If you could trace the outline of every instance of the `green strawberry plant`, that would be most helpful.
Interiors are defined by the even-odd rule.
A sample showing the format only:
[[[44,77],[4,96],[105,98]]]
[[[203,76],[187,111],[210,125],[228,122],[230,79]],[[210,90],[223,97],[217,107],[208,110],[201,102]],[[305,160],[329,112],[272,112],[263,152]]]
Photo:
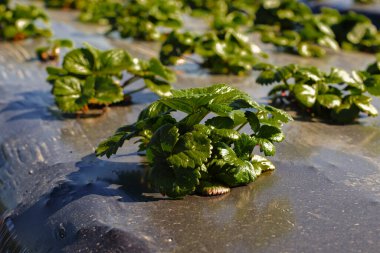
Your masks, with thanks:
[[[49,8],[68,9],[75,9],[80,10],[79,19],[80,21],[90,23],[95,23],[102,24],[106,25],[114,21],[119,14],[120,11],[123,7],[123,3],[126,1],[120,0],[76,0],[78,1],[70,0],[45,0],[45,6]]]
[[[79,20],[83,22],[103,24],[107,25],[113,22],[118,16],[120,11],[123,7],[123,0],[92,0],[87,3],[86,8],[81,8],[79,18]]]
[[[151,90],[160,96],[165,96],[170,94],[171,86],[169,82],[175,81],[175,74],[169,69],[162,65],[158,59],[153,58],[147,61],[131,57],[125,50],[119,49],[114,49],[102,51],[85,43],[85,47],[72,50],[65,55],[61,68],[51,67],[47,67],[48,76],[47,80],[53,85],[52,92],[55,97],[55,101],[59,109],[64,112],[71,113],[88,110],[88,106],[95,105],[107,105],[130,100],[130,95],[146,88]],[[142,78],[145,84],[143,87],[126,93],[124,89],[132,83]],[[125,80],[124,76],[131,76]]]
[[[182,0],[182,6],[185,12],[189,13],[193,16],[199,17],[204,16],[208,16],[217,13],[225,12],[228,8],[227,3],[229,1],[223,0],[224,1],[204,0]]]
[[[42,27],[36,23],[41,21],[48,23],[48,17],[43,10],[31,5],[16,4],[13,8],[8,5],[8,1],[2,1],[0,4],[0,40],[22,40],[27,38],[44,36],[42,37],[48,37],[52,35],[50,28]]]
[[[261,32],[261,38],[264,43],[270,43],[287,52],[297,54],[308,57],[319,57],[325,55],[325,46],[334,50],[339,50],[339,45],[335,40],[335,36],[331,28],[323,22],[323,18],[329,15],[328,9],[322,9],[322,13],[318,15],[314,15],[311,10],[306,4],[293,0],[287,0],[281,1],[264,1],[257,7],[254,30]]]
[[[87,5],[88,3],[92,1],[92,0],[88,1],[90,0],[44,0],[45,4],[46,7],[51,8],[64,8],[77,9],[81,9]]]
[[[354,50],[367,52],[374,53],[380,52],[380,33],[376,27],[371,21],[370,19],[363,15],[353,12],[349,12],[343,15],[336,13],[336,17],[332,18],[332,15],[330,18],[334,19],[338,19],[338,22],[332,25],[333,30],[337,41],[342,48],[346,50]]]
[[[380,96],[380,77],[372,75],[365,71],[354,71],[351,75],[347,72],[333,67],[329,73],[322,72],[317,67],[303,67],[293,64],[279,67],[263,63],[254,66],[255,70],[261,71],[256,81],[257,83],[265,85],[276,83],[276,86],[269,92],[269,96],[273,99],[273,104],[296,104],[307,112],[340,124],[351,123],[359,116],[360,112],[367,114],[369,116],[378,116],[378,111],[371,103],[372,99],[369,95]]]
[[[287,52],[298,54],[302,56],[307,56],[318,57],[326,54],[325,48],[330,48],[336,51],[341,48],[345,50],[354,50],[368,52],[380,52],[380,34],[378,30],[366,16],[351,12],[345,14],[341,14],[336,10],[328,8],[322,8],[320,14],[314,14],[309,7],[305,4],[296,0],[274,0],[272,1],[261,1],[256,10],[253,30],[260,32],[262,41],[266,43],[271,43]]]
[[[249,23],[252,18],[253,8],[254,6],[250,0],[238,0],[240,1],[232,0],[217,1],[209,0],[183,0],[183,10],[193,16],[200,17],[208,17],[212,16],[213,20],[211,25],[213,29],[219,30],[227,28],[232,28],[236,29],[240,27]]]
[[[161,193],[172,198],[180,198],[186,195],[196,193],[207,195],[222,194],[228,192],[229,188],[247,184],[254,181],[261,173],[276,168],[267,158],[257,154],[258,148],[266,156],[271,156],[275,154],[275,148],[274,143],[283,141],[285,137],[281,129],[282,124],[293,120],[288,114],[271,106],[258,104],[245,93],[222,83],[208,87],[177,90],[172,90],[170,96],[161,98],[144,109],[134,124],[124,126],[118,129],[115,134],[99,144],[96,150],[96,155],[109,157],[117,152],[126,140],[136,139],[140,143],[138,151],[146,151],[147,158],[151,168],[148,178],[149,182]],[[174,114],[184,116],[179,119],[173,118]],[[247,125],[249,130],[243,132],[242,128]]]
[[[178,28],[182,26],[181,13],[181,4],[179,1],[171,0],[131,0],[126,3],[119,11],[115,17],[108,20],[111,27],[107,33],[118,32],[122,38],[132,38],[142,40],[158,40],[161,36],[160,28]]]
[[[355,0],[355,3],[364,4],[372,4],[376,2],[376,0]]]
[[[195,35],[189,32],[181,33],[177,31],[174,31],[169,34],[164,42],[160,51],[160,60],[166,65],[176,64],[179,60],[190,54],[197,54],[204,60],[199,64],[203,67],[209,69],[212,74],[230,74],[241,75],[246,74],[252,69],[252,65],[258,62],[259,56],[266,57],[259,47],[249,42],[247,37],[231,29],[225,29],[221,31],[210,31],[202,35]]]
[[[74,45],[72,41],[67,39],[54,39],[56,40],[51,40],[47,46],[40,47],[36,49],[36,54],[38,59],[43,62],[55,60],[59,59],[61,49],[64,48],[72,48]]]

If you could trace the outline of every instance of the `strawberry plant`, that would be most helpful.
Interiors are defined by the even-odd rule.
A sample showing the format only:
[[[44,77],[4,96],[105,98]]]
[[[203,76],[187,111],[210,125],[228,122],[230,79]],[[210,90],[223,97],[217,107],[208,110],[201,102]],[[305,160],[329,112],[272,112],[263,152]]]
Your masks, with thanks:
[[[227,1],[223,1],[203,0],[182,0],[183,4],[183,9],[187,12],[194,16],[204,16],[209,15],[213,13],[217,13],[223,11],[224,11],[228,8],[226,2]]]
[[[372,4],[376,2],[376,0],[355,0],[355,3],[364,4]]]
[[[273,104],[296,104],[309,113],[317,115],[323,118],[330,119],[338,123],[350,123],[358,117],[360,112],[367,114],[369,116],[378,116],[377,110],[371,103],[372,99],[368,94],[380,96],[380,78],[363,71],[354,71],[351,75],[345,71],[340,69],[334,68],[328,73],[323,72],[315,67],[303,67],[292,64],[280,67],[275,66],[268,64],[260,63],[253,68],[261,72],[257,79],[257,83],[265,85],[277,83],[275,87],[269,92],[269,96],[273,99]]]
[[[48,17],[44,11],[32,5],[28,5],[16,4],[15,7],[11,7],[8,5],[8,1],[2,1],[0,4],[0,40],[21,40],[32,37],[38,37],[42,36],[47,37],[51,36],[52,33],[50,29],[37,25],[38,21],[48,22]]]
[[[369,74],[374,75],[380,75],[380,54],[377,54],[376,57],[377,58],[376,61],[369,65],[366,70]]]
[[[182,22],[180,12],[181,5],[180,2],[172,0],[133,0],[127,2],[119,11],[114,18],[109,19],[109,23],[111,27],[107,34],[117,31],[122,38],[133,38],[143,40],[157,40],[160,38],[161,34],[158,28],[160,27],[169,28],[178,28],[182,26]]]
[[[54,39],[56,40],[49,41],[49,45],[37,48],[36,51],[37,58],[41,61],[45,62],[48,61],[60,59],[59,58],[61,48],[72,48],[74,43],[70,40],[66,39]]]
[[[338,19],[338,22],[332,25],[332,28],[334,32],[336,39],[341,47],[346,50],[355,50],[367,52],[371,52],[371,53],[380,51],[380,33],[370,19],[363,15],[354,12],[350,12],[344,15],[342,15],[337,13],[335,18],[331,17],[329,18],[334,19]]]
[[[159,60],[154,58],[147,61],[131,57],[125,50],[120,49],[116,49],[101,51],[85,43],[85,47],[81,48],[75,49],[66,54],[63,60],[62,68],[48,67],[47,71],[49,75],[47,79],[53,86],[52,92],[55,97],[55,102],[60,110],[70,113],[87,110],[89,105],[107,105],[129,100],[131,94],[147,88],[161,96],[165,96],[170,94],[171,85],[168,83],[175,80],[175,74],[169,69],[163,66]],[[125,93],[124,89],[132,83],[143,78],[145,85],[141,88]],[[123,77],[130,76],[127,80]]]
[[[330,48],[337,51],[341,48],[347,50],[355,50],[369,52],[378,52],[380,49],[380,34],[377,29],[368,18],[363,15],[352,12],[345,14],[341,14],[336,10],[328,8],[322,8],[320,14],[313,14],[310,8],[303,3],[294,0],[261,1],[255,13],[256,17],[254,23],[253,30],[259,31],[263,42],[273,44],[277,47],[285,51],[305,56],[310,56],[317,57],[325,55],[326,52],[324,48]]]
[[[203,58],[203,62],[200,63],[201,66],[209,69],[212,74],[233,74],[240,75],[245,74],[251,70],[253,64],[257,63],[259,59],[258,56],[265,57],[266,55],[261,51],[259,47],[253,44],[249,43],[248,38],[237,32],[231,29],[226,29],[221,31],[211,31],[201,35],[195,35],[189,32],[181,33],[177,31],[174,31],[169,34],[164,42],[160,51],[160,58],[163,63],[167,65],[175,64],[187,54],[191,54],[195,53]]]
[[[228,192],[230,187],[245,185],[255,180],[261,173],[275,168],[273,164],[266,158],[253,152],[257,147],[267,156],[275,155],[275,148],[274,143],[283,141],[285,137],[281,129],[282,124],[292,120],[290,116],[281,110],[269,106],[256,104],[246,93],[223,84],[203,88],[196,88],[180,90],[172,90],[170,96],[158,100],[150,105],[141,112],[136,123],[119,128],[113,136],[99,144],[96,150],[96,155],[109,157],[117,152],[126,140],[137,138],[140,151],[146,151],[147,158],[151,168],[148,178],[151,184],[164,195],[174,198],[179,198],[189,194],[198,193],[206,195],[222,194]],[[173,117],[175,112],[181,112],[183,116],[180,120]],[[249,126],[249,132],[241,132],[245,125]]]
[[[229,27],[234,29],[247,24],[252,19],[253,7],[252,1],[246,1],[242,0],[238,1],[234,0],[215,1],[209,0],[183,0],[183,7],[184,11],[189,13],[193,16],[199,17],[209,17],[210,15],[213,17],[212,28],[218,30],[224,29]]]
[[[89,1],[87,0],[44,0],[45,4],[46,7],[51,8],[64,8],[77,9],[81,9],[87,5]],[[93,0],[89,0],[91,1]]]
[[[123,0],[92,0],[87,3],[86,8],[81,8],[79,18],[80,21],[84,22],[104,24],[108,24],[114,21],[118,16],[120,11],[123,7]]]
[[[287,0],[283,1],[262,1],[257,10],[256,14],[254,30],[261,32],[261,38],[264,43],[271,43],[277,47],[287,52],[298,54],[302,56],[307,56],[318,57],[326,54],[324,47],[328,47],[338,51],[339,47],[335,40],[335,36],[331,28],[323,22],[324,17],[329,15],[328,9],[323,9],[322,13],[318,15],[314,15],[309,7],[303,3],[293,0]]]

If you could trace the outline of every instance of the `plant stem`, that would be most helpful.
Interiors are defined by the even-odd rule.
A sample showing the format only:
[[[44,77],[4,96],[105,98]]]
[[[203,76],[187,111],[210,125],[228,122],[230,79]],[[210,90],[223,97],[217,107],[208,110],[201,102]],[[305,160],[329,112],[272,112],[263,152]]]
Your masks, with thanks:
[[[246,122],[241,125],[239,125],[241,126],[237,128],[236,131],[240,131],[248,122],[249,121]]]
[[[144,86],[140,88],[129,92],[124,95],[129,95],[129,96],[133,94],[141,91],[147,88],[146,84],[145,86]]]
[[[132,77],[128,79],[123,83],[122,87],[124,88],[128,85],[142,78],[138,76],[132,76]]]

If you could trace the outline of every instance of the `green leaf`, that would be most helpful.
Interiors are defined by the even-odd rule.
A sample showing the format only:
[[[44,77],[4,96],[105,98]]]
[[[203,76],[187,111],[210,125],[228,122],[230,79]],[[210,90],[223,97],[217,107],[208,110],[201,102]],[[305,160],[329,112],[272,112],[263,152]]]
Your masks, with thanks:
[[[293,121],[293,119],[289,114],[284,111],[274,107],[268,105],[264,107],[266,108],[265,109],[271,114],[273,119],[282,123],[287,123],[291,121]]]
[[[256,114],[250,111],[246,111],[245,114],[245,116],[251,128],[254,132],[258,132],[260,128],[260,122]]]
[[[71,73],[81,75],[91,75],[93,70],[94,64],[94,60],[93,56],[89,50],[88,49],[80,48],[81,49],[76,49],[71,51],[64,57],[63,64],[64,69]]]
[[[262,71],[273,69],[276,68],[272,65],[267,63],[259,62],[261,63],[256,64],[253,66],[253,70]]]
[[[202,133],[197,131],[189,132],[184,134],[179,137],[178,141],[174,147],[171,155],[167,159],[168,163],[172,166],[178,168],[189,168],[194,169],[202,165],[210,157],[212,148],[210,139],[206,135]]]
[[[364,81],[364,83],[369,93],[375,96],[380,96],[380,75],[372,75]]]
[[[296,84],[294,87],[293,92],[298,101],[305,106],[310,108],[311,107],[315,104],[316,100],[317,94],[316,90],[311,86],[302,84]]]
[[[237,156],[243,159],[248,160],[250,157],[254,149],[257,144],[257,139],[248,135],[244,133],[242,133],[239,138],[239,139],[234,142],[234,150]]]
[[[52,44],[57,47],[61,47],[72,48],[74,45],[73,41],[68,39],[57,39],[52,41]]]
[[[220,129],[214,128],[216,129],[212,129],[210,138],[217,141],[222,141],[227,142],[234,141],[240,138],[240,136],[239,132],[233,129]]]
[[[274,155],[276,151],[275,147],[272,142],[266,139],[262,138],[257,138],[258,142],[258,143],[260,146],[260,151],[263,152],[264,152],[265,156],[272,156]]]
[[[301,56],[310,57],[320,57],[325,55],[326,53],[326,51],[322,48],[316,45],[311,44],[307,43],[300,43],[298,46],[298,52]]]
[[[147,151],[147,155],[150,162],[154,162],[155,157],[159,157],[157,158],[168,156],[172,151],[179,138],[179,131],[177,127],[172,124],[166,124],[157,129],[157,130],[152,137],[150,141],[148,150]]]
[[[341,83],[355,83],[355,80],[351,77],[349,73],[341,69],[336,68],[332,68],[330,73],[329,78],[330,82]]]
[[[125,140],[129,139],[133,137],[134,137],[137,132],[134,123],[133,125],[129,125],[119,128],[114,135],[113,135],[107,139],[101,142],[96,149],[95,154],[96,152],[96,156],[102,156],[106,155],[109,158],[112,154],[116,154],[117,150],[124,144]]]
[[[46,80],[47,81],[51,84],[54,84],[55,81],[60,78],[69,74],[68,73],[66,70],[59,68],[48,66],[46,69],[49,75]]]
[[[247,184],[254,181],[256,177],[256,174],[253,165],[248,161],[238,158],[235,152],[231,148],[224,144],[220,147],[218,147],[219,159],[215,159],[211,161],[210,168],[210,172],[221,182],[231,187]]]
[[[273,126],[263,125],[262,127],[261,125],[260,131],[256,134],[257,137],[267,139],[274,142],[282,142],[285,138],[285,136],[281,130],[282,129]]]
[[[188,115],[181,120],[179,121],[179,125],[184,129],[188,130],[192,129],[194,125],[199,124],[205,117],[209,112],[208,111],[206,108],[200,108],[200,109],[193,113],[188,114]]]
[[[199,169],[192,170],[181,168],[171,168],[168,164],[164,163],[153,163],[152,170],[150,175],[150,179],[153,184],[158,190],[161,194],[166,195],[172,198],[180,198],[186,195],[194,192],[199,183],[200,174]]]
[[[341,100],[339,97],[339,96],[331,94],[321,94],[323,95],[318,95],[317,98],[318,103],[323,106],[330,109],[337,107],[339,107],[341,104]]]
[[[144,79],[145,85],[152,91],[158,95],[162,97],[166,97],[171,95],[171,91],[172,87],[170,84],[165,81],[160,80],[151,78],[153,79]]]
[[[149,72],[150,70],[153,74],[158,76],[170,82],[174,82],[176,81],[176,77],[175,73],[168,68],[162,65],[162,64],[158,59],[154,58],[151,58],[149,62]]]
[[[160,101],[173,109],[181,111],[187,113],[194,113],[198,111],[200,107],[216,108],[210,105],[218,105],[218,109],[220,106],[224,106],[224,108],[234,102],[240,99],[246,102],[250,107],[255,104],[247,94],[234,88],[228,86],[224,84],[218,84],[205,88],[195,88],[180,90],[172,90],[172,96],[166,98],[162,98]]]
[[[105,104],[110,104],[122,101],[124,98],[123,90],[122,89],[119,85],[114,82],[112,78],[108,77],[97,77],[94,79],[95,83],[95,91],[94,98],[98,103]]]
[[[111,49],[113,50],[108,50],[101,53],[100,56],[101,65],[100,66],[100,72],[104,73],[105,74],[117,74],[124,70],[128,69],[129,67],[132,63],[132,59],[130,55],[124,50],[120,49]]]
[[[263,172],[276,169],[272,162],[267,159],[264,157],[258,155],[254,155],[251,159],[251,162],[254,168],[256,175],[258,176]]]
[[[138,141],[143,143],[140,146],[140,151],[146,150],[146,146],[149,142],[154,132],[162,126],[168,124],[175,124],[176,120],[169,115],[163,114],[154,115],[154,113],[150,115],[146,112],[145,113],[141,112],[148,117],[142,118],[142,117],[135,123],[131,125],[127,125],[122,127],[117,130],[115,134],[106,140],[102,142],[99,145],[96,151],[96,156],[105,156],[109,157],[117,152],[118,148],[120,148],[126,140],[129,140],[136,137],[141,137]]]
[[[138,121],[150,118],[157,117],[168,113],[172,110],[169,107],[159,101],[155,101],[147,107],[142,110],[139,115],[138,120]]]
[[[256,82],[260,84],[271,84],[277,82],[278,82],[282,79],[279,79],[276,71],[271,69],[269,69],[261,72],[259,76],[257,77]]]
[[[87,88],[82,81],[74,77],[63,77],[56,80],[53,87],[53,93],[55,96],[55,100],[58,106],[62,111],[67,112],[75,112],[81,110],[88,102],[90,98],[88,95],[94,91],[89,91],[85,88]]]
[[[211,126],[212,126],[219,129],[225,128],[226,129],[230,129],[234,127],[234,120],[229,117],[216,116],[216,117],[211,118],[206,121],[205,124]]]
[[[378,115],[378,111],[377,110],[371,103],[372,98],[362,95],[358,96],[355,96],[353,99],[355,105],[362,111],[366,113],[370,116],[376,116]]]

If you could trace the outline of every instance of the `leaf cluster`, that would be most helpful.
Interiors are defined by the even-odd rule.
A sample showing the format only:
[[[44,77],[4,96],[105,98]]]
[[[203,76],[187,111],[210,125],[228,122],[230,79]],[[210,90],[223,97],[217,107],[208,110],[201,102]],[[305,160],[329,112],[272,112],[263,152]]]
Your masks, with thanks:
[[[43,27],[37,24],[40,20],[48,24],[48,17],[43,10],[32,5],[17,4],[13,7],[8,6],[8,1],[3,1],[0,5],[0,40],[20,40],[33,37],[41,37],[39,36],[48,37],[52,35],[50,28]]]
[[[161,35],[159,28],[178,28],[182,26],[181,11],[181,4],[179,1],[171,0],[131,0],[126,3],[117,13],[114,17],[108,19],[108,22],[111,26],[109,33],[116,31],[119,33],[122,38],[133,38],[143,40],[158,40]]]
[[[94,1],[92,0],[44,0],[45,6],[49,8],[55,8],[59,9],[63,8],[68,9],[66,8],[75,9],[81,9],[85,7],[88,3]]]
[[[338,50],[342,48],[346,50],[354,50],[370,52],[378,52],[380,44],[380,34],[376,28],[368,18],[363,15],[352,12],[345,14],[341,14],[336,10],[328,8],[322,8],[320,14],[313,14],[310,8],[305,4],[295,0],[275,0],[273,1],[262,1],[256,12],[255,24],[253,29],[260,32],[262,36],[262,41],[266,43],[271,43],[285,51],[305,56],[319,57],[325,55],[325,48],[330,48],[334,50]]]
[[[275,66],[268,64],[260,63],[253,68],[261,72],[256,81],[261,84],[267,85],[276,83],[276,86],[268,93],[273,99],[273,103],[296,103],[303,109],[308,112],[333,121],[339,123],[349,123],[353,121],[358,117],[360,112],[367,114],[369,116],[378,116],[376,108],[371,104],[372,99],[369,95],[380,96],[380,76],[371,74],[365,71],[354,71],[350,74],[343,70],[333,67],[329,73],[322,72],[317,67],[303,67],[292,64],[280,67]]]
[[[372,4],[377,2],[377,0],[355,0],[355,3],[364,4]]]
[[[219,30],[230,28],[237,29],[242,26],[249,24],[253,18],[252,14],[255,6],[250,0],[238,0],[240,1],[232,0],[217,1],[207,0],[200,1],[198,0],[183,0],[183,7],[184,11],[195,17],[212,17],[212,21],[211,25],[212,29]]]
[[[252,65],[257,63],[259,60],[259,56],[266,57],[259,47],[249,42],[248,38],[232,29],[226,29],[221,31],[211,31],[201,35],[196,35],[189,32],[181,33],[177,31],[173,31],[168,35],[161,48],[160,53],[160,58],[163,63],[167,65],[175,64],[186,55],[193,54],[199,55],[203,60],[201,66],[209,69],[212,74],[234,74],[239,75],[246,74],[252,69]]]
[[[119,12],[123,7],[124,0],[92,0],[87,2],[86,6],[80,10],[79,20],[83,22],[103,24],[101,25],[107,25],[115,21],[119,14]]]
[[[57,39],[49,41],[49,42],[47,46],[40,47],[36,49],[36,54],[38,59],[43,62],[55,60],[59,59],[61,49],[64,48],[72,48],[74,45],[72,41],[67,39]]]
[[[346,50],[355,50],[372,53],[380,51],[380,33],[376,27],[371,21],[370,19],[363,15],[353,12],[349,12],[343,15],[336,13],[337,17],[332,19],[338,19],[338,22],[333,24],[332,27],[337,41],[341,47]]]
[[[107,105],[117,103],[129,98],[129,95],[141,89],[124,94],[124,88],[139,79],[143,79],[145,84],[144,88],[148,88],[159,95],[164,96],[170,94],[171,85],[168,83],[175,80],[175,74],[169,69],[162,65],[158,59],[153,58],[147,61],[131,57],[127,51],[120,49],[114,49],[102,51],[85,43],[85,47],[75,49],[66,54],[63,60],[62,68],[48,67],[47,71],[49,75],[47,79],[53,86],[52,92],[55,97],[56,103],[60,110],[71,113],[87,109],[88,105]],[[122,84],[120,83],[126,75],[132,76]]]
[[[96,155],[109,157],[117,152],[126,140],[137,139],[140,151],[146,151],[148,161],[151,167],[149,181],[163,194],[175,199],[196,192],[207,195],[218,194],[228,192],[228,188],[247,184],[255,180],[262,172],[274,169],[274,165],[266,158],[254,153],[256,146],[267,156],[275,155],[275,148],[274,143],[283,141],[284,135],[281,129],[282,124],[292,120],[285,112],[270,106],[259,105],[245,93],[239,90],[223,84],[202,88],[196,88],[180,90],[172,90],[172,95],[158,100],[150,105],[141,112],[137,121],[133,124],[119,128],[114,135],[101,143],[96,150]],[[241,132],[242,127],[249,125],[249,133]],[[180,112],[183,117],[178,120],[172,116]]]
[[[284,51],[309,57],[318,57],[326,54],[324,47],[330,48],[337,51],[340,47],[335,39],[335,35],[330,26],[323,22],[324,18],[330,16],[330,9],[322,9],[322,14],[313,14],[311,10],[306,4],[293,0],[286,0],[284,1],[262,1],[256,12],[254,30],[259,31],[263,42],[267,43],[271,43],[277,47],[283,49]]]

